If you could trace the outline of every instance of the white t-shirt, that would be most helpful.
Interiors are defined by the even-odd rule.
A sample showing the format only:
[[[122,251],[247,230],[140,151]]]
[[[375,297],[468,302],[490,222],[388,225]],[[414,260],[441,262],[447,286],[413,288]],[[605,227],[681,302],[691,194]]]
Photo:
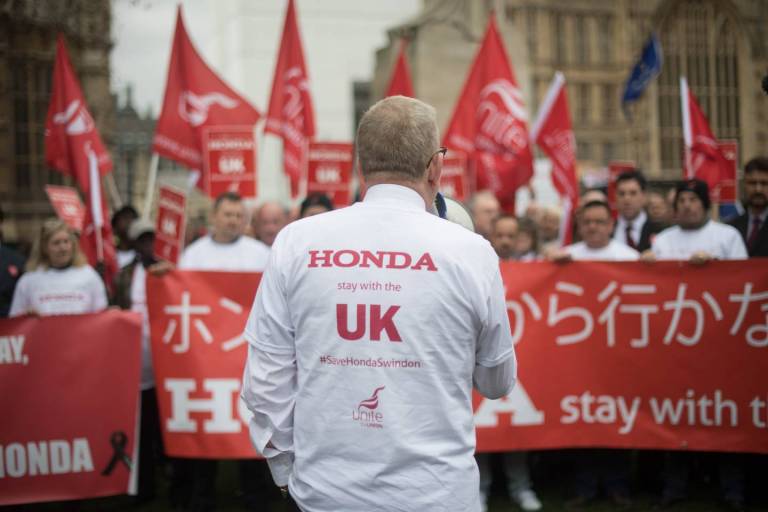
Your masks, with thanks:
[[[141,263],[137,263],[133,273],[130,291],[131,307],[131,311],[140,313],[142,317],[142,361],[140,387],[143,390],[150,389],[155,385],[151,351],[150,329],[147,305],[146,300],[146,272]]]
[[[426,212],[423,199],[413,190],[395,185],[378,185],[368,189],[364,202],[292,223],[279,232],[244,333],[250,344],[242,394],[254,415],[250,433],[253,443],[262,453],[268,441],[296,457],[288,480],[291,494],[304,511],[414,510],[475,511],[480,509],[478,471],[474,460],[475,438],[472,410],[472,387],[474,366],[495,367],[515,360],[497,257],[487,241],[462,227]],[[285,380],[270,371],[268,384],[257,385],[270,358],[295,358],[296,375]],[[261,361],[252,354],[265,354]],[[274,401],[264,403],[269,393]]]
[[[229,271],[233,272],[242,271],[262,272],[266,266],[269,256],[270,248],[262,242],[242,235],[235,241],[231,243],[217,243],[209,236],[204,236],[193,243],[185,249],[180,260],[179,268],[185,270]]]
[[[688,260],[694,252],[703,251],[720,260],[733,260],[748,259],[748,254],[743,240],[737,229],[732,226],[709,220],[702,228],[695,230],[684,230],[677,226],[671,227],[664,230],[655,237],[652,246],[652,250],[658,260]]]
[[[42,316],[92,313],[104,310],[108,305],[106,290],[103,282],[94,269],[87,265],[76,267],[71,267],[61,270],[49,268],[44,270],[40,269],[23,274],[19,280],[15,290],[9,314],[13,318],[33,311]]]
[[[118,268],[121,269],[133,262],[136,257],[136,252],[133,250],[117,250],[117,258]]]
[[[564,250],[570,254],[574,260],[613,261],[635,261],[639,259],[639,252],[612,238],[607,246],[599,249],[593,249],[588,247],[584,241],[565,247]]]

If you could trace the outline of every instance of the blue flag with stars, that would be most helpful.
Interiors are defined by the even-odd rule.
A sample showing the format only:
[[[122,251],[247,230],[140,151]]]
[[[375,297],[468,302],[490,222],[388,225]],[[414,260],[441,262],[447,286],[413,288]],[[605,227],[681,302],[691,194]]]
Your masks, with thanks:
[[[656,34],[652,34],[644,47],[640,59],[635,65],[626,84],[625,90],[623,96],[622,105],[626,114],[627,104],[640,98],[649,84],[661,71],[663,60],[662,55],[661,46]]]

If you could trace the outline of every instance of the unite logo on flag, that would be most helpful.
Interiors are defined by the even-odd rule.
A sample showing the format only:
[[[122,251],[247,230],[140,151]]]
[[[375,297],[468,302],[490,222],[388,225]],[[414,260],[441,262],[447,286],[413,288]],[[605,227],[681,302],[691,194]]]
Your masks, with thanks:
[[[495,154],[503,154],[509,151],[516,153],[524,150],[528,145],[528,137],[524,122],[528,120],[524,107],[522,97],[518,89],[506,79],[501,78],[492,81],[481,90],[476,115],[477,125],[476,148]]]
[[[179,116],[193,126],[197,127],[205,123],[208,117],[208,113],[211,106],[216,105],[226,109],[234,109],[238,104],[237,100],[218,92],[214,92],[198,95],[190,91],[183,91],[179,97]]]
[[[79,99],[74,99],[63,112],[58,112],[53,115],[53,123],[59,125],[65,125],[65,131],[67,135],[79,135],[88,133],[92,131],[95,125],[93,120],[83,103]]]

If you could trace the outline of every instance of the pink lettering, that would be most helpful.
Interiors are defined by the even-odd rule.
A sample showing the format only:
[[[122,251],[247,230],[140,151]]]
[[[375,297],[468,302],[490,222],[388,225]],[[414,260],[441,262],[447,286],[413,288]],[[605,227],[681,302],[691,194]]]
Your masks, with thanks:
[[[308,267],[332,267],[331,256],[334,251],[328,250],[319,251],[315,250],[309,250],[310,258],[310,262]]]

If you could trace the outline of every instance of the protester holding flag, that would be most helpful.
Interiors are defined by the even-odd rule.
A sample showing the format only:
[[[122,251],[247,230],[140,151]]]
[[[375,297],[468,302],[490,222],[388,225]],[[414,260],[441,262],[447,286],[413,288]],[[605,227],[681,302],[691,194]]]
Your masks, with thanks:
[[[83,253],[79,250],[78,240],[67,224],[58,219],[49,219],[43,223],[27,264],[27,272],[20,279],[15,290],[9,313],[11,317],[29,314],[45,316],[50,315],[82,314],[101,311],[107,307],[107,294],[104,284],[97,273],[87,263]]]

